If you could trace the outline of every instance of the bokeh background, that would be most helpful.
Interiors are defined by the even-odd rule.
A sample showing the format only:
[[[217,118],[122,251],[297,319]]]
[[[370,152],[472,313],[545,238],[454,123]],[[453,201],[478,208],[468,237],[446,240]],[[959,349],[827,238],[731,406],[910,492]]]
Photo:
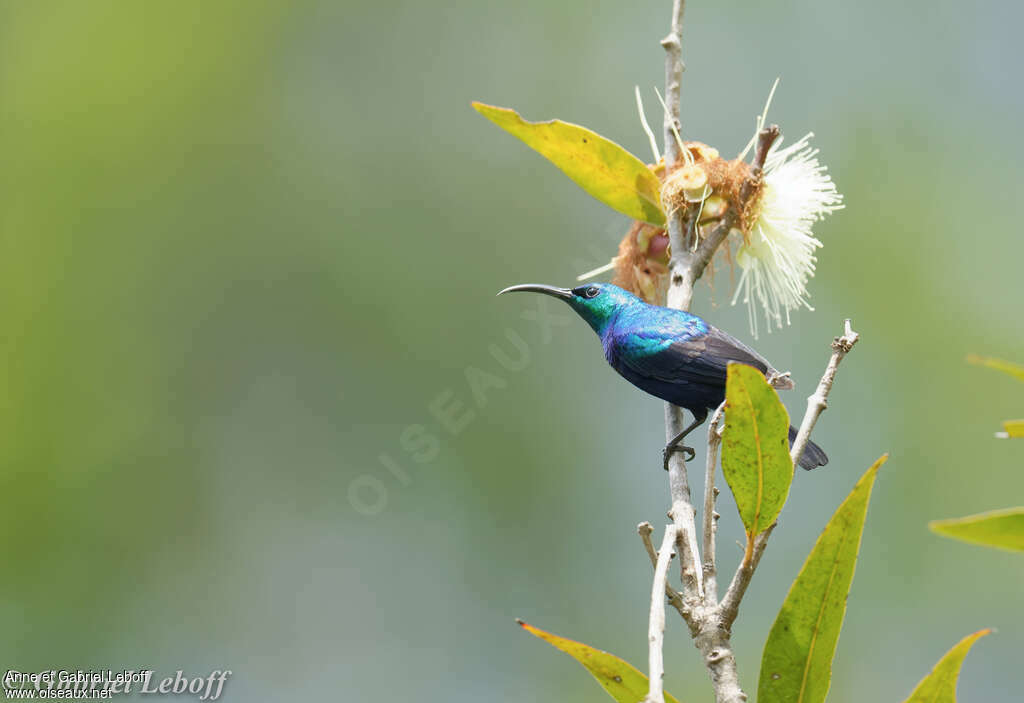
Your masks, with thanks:
[[[536,301],[493,297],[505,285],[529,281],[562,284],[609,257],[628,224],[469,108],[473,98],[584,124],[647,157],[631,91],[640,84],[653,118],[670,2],[246,2],[0,2],[0,301],[4,376],[0,404],[0,666],[24,670],[80,667],[232,672],[225,700],[596,700],[604,696],[577,664],[515,628],[514,617],[615,652],[644,667],[650,570],[634,525],[664,520],[667,481],[659,467],[663,407],[611,374],[588,327],[574,320],[545,330],[527,317]],[[816,436],[833,458],[827,469],[801,474],[735,627],[740,670],[748,690],[755,689],[761,647],[787,588],[825,521],[871,461],[892,452],[876,487],[834,670],[831,701],[902,700],[951,644],[983,626],[999,628],[967,658],[959,691],[966,701],[1013,701],[1022,687],[1024,560],[932,536],[925,522],[1024,502],[1023,444],[992,439],[1000,420],[1023,413],[1024,388],[963,361],[968,351],[1024,360],[1020,305],[1022,120],[1019,3],[794,2],[688,2],[684,43],[683,132],[732,154],[745,145],[774,77],[783,77],[771,114],[791,140],[810,130],[848,206],[816,230],[825,243],[811,288],[815,308],[756,345],[799,382],[785,402],[799,414],[845,316],[853,317],[863,342],[846,362]],[[669,623],[667,689],[684,700],[711,700],[706,677],[680,622]],[[731,307],[728,269],[720,267],[715,288],[699,287],[696,309],[748,341],[745,310]],[[723,493],[722,559],[728,569],[739,559],[737,520]],[[508,329],[525,341],[530,361],[517,371],[502,369],[488,347],[512,350]],[[461,405],[458,435],[439,424],[431,405]],[[467,368],[494,374],[483,397],[469,390]]]

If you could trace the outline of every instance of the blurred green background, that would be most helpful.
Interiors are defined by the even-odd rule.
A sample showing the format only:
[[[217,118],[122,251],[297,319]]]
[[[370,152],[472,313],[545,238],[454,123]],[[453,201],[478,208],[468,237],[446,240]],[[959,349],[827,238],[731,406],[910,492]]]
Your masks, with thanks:
[[[597,700],[603,695],[575,663],[515,628],[514,616],[645,664],[650,567],[634,531],[639,520],[662,521],[668,493],[661,468],[662,407],[610,373],[589,328],[552,306],[563,321],[543,333],[531,298],[494,299],[499,288],[526,280],[562,284],[609,257],[628,224],[468,107],[472,98],[584,124],[647,157],[631,91],[661,86],[669,3],[0,2],[0,268],[4,385],[0,403],[0,546],[5,566],[0,593],[0,666],[25,670],[90,667],[233,672],[225,700]],[[829,701],[902,700],[945,650],[971,631],[996,626],[966,661],[960,689],[964,701],[1011,701],[1022,687],[1024,561],[1018,556],[942,540],[926,531],[926,520],[1024,503],[1023,444],[992,439],[1001,419],[1024,414],[1024,389],[963,359],[971,351],[1024,361],[1020,307],[1022,118],[1019,3],[689,2],[684,33],[683,132],[733,155],[745,145],[773,78],[783,77],[771,114],[791,140],[811,130],[848,207],[816,229],[825,244],[811,288],[815,308],[756,345],[799,382],[785,402],[799,414],[845,316],[852,317],[863,341],[845,364],[815,438],[832,454],[828,469],[800,474],[735,629],[738,658],[747,691],[755,689],[761,646],[786,590],[824,523],[864,469],[885,450],[893,453],[875,488]],[[710,687],[680,621],[669,620],[667,689],[686,701],[710,700]],[[729,272],[720,268],[716,289],[698,288],[696,310],[748,341],[745,310],[729,307]],[[738,520],[723,496],[722,559],[728,570],[740,558]],[[520,371],[503,370],[488,348],[512,349],[507,330],[524,340],[530,359]],[[469,414],[457,436],[442,427],[430,406],[456,404]],[[476,399],[466,382],[467,367],[497,375],[503,385]]]

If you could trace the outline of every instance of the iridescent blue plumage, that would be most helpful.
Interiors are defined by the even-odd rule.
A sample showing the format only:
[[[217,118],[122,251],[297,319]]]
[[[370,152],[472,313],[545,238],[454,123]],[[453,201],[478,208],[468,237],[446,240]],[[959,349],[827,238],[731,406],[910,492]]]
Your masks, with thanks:
[[[590,284],[570,290],[530,284],[513,287],[505,290],[539,292],[564,299],[600,336],[606,358],[611,366],[632,384],[650,394],[688,410],[694,415],[694,422],[687,431],[702,423],[710,410],[718,407],[724,399],[727,367],[729,361],[747,364],[770,376],[777,373],[764,358],[748,346],[693,314],[649,304],[621,288],[608,284]],[[825,453],[812,441],[800,459],[800,465],[808,469],[828,463]],[[790,443],[795,436],[795,428],[790,428]]]

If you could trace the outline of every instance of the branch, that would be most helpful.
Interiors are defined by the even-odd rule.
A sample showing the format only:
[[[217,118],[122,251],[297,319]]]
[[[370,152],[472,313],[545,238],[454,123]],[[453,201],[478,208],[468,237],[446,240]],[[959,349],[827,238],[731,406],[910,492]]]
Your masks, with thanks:
[[[652,567],[656,568],[658,555],[654,548],[651,538],[653,528],[650,523],[645,521],[637,525],[637,531],[641,538],[651,561]],[[682,599],[682,595],[669,584],[666,579],[665,588],[665,593],[670,603],[684,619],[687,623],[691,623],[692,620],[690,612],[685,609],[685,605]]]
[[[665,623],[664,593],[667,586],[668,569],[677,535],[675,525],[667,525],[660,550],[657,555],[654,579],[652,587],[648,635],[649,641],[649,692],[643,703],[664,703],[663,684],[664,675],[663,642]]]
[[[678,211],[669,218],[668,226],[672,255],[670,264],[671,274],[668,296],[669,307],[687,310],[692,300],[694,282],[698,280],[731,229],[739,220],[740,214],[760,188],[764,164],[770,149],[779,136],[778,125],[772,125],[760,131],[755,156],[750,173],[741,186],[739,203],[728,211],[721,221],[692,253],[684,246],[684,214]],[[697,546],[695,517],[684,459],[680,453],[674,453],[669,460],[669,477],[672,506],[669,515],[673,520],[679,535],[680,557],[684,589],[684,600],[689,611],[706,602],[707,586],[703,581],[703,571]],[[666,402],[666,435],[669,440],[684,428],[681,409]]]
[[[711,580],[706,584],[697,544],[695,510],[692,504],[685,461],[681,453],[673,453],[668,462],[671,505],[669,513],[675,528],[682,572],[684,610],[680,611],[686,619],[713,683],[718,703],[739,703],[748,699],[740,687],[727,627],[721,627],[720,610],[716,605],[713,540],[714,520],[713,512],[714,496],[713,485],[711,491],[711,530],[705,532],[705,555],[711,545]],[[768,151],[779,135],[778,127],[774,125],[759,132],[758,147],[750,173],[741,186],[738,202],[725,214],[720,222],[691,252],[685,244],[688,235],[696,226],[696,213],[678,210],[669,216],[666,227],[671,249],[668,307],[688,311],[692,301],[694,284],[700,277],[761,186],[762,173]],[[681,57],[682,22],[685,0],[674,0],[670,34],[661,42],[666,52],[665,76],[666,110],[664,126],[666,167],[669,172],[682,155],[675,137],[680,130],[679,116],[681,75],[684,69]],[[666,402],[665,411],[667,440],[677,435],[683,428],[682,409]]]
[[[719,514],[715,510],[715,501],[719,492],[715,485],[718,451],[721,445],[722,433],[719,427],[725,408],[725,401],[723,401],[713,415],[708,427],[708,446],[705,477],[703,508],[703,537],[702,552],[704,560],[703,567],[705,598],[707,605],[712,606],[717,605],[717,578],[715,536]]]
[[[717,600],[714,558],[714,492],[712,480],[710,493],[705,496],[705,554],[710,560],[710,577],[706,583],[697,543],[695,512],[691,499],[685,462],[681,453],[673,453],[668,462],[672,506],[669,514],[676,529],[682,573],[684,610],[681,611],[703,656],[719,703],[736,703],[747,699],[740,687],[727,627],[722,627]],[[761,186],[763,169],[768,152],[779,136],[779,128],[773,125],[759,132],[757,149],[750,173],[741,186],[738,202],[725,214],[720,222],[691,252],[685,244],[686,236],[695,225],[696,215],[680,209],[668,217],[667,230],[671,248],[670,281],[667,299],[668,307],[687,311],[691,305],[694,285],[703,273]],[[683,66],[681,58],[682,18],[685,0],[674,0],[671,32],[662,43],[666,51],[666,113],[665,117],[666,165],[670,171],[681,155],[675,140],[679,125],[679,92]],[[666,402],[666,435],[669,440],[684,428],[681,409]],[[748,567],[755,565],[759,554],[755,554]],[[707,529],[707,516],[711,517],[711,527]],[[711,510],[707,510],[710,495]]]
[[[696,535],[695,510],[692,504],[685,462],[681,452],[676,452],[669,457],[669,475],[671,507],[667,514],[673,521],[677,530],[684,598],[688,610],[692,610],[703,602],[704,588]],[[667,402],[665,406],[666,424],[666,434],[668,440],[677,435],[684,427],[681,409]]]
[[[778,125],[771,125],[759,132],[757,148],[750,173],[741,186],[739,202],[725,214],[720,222],[700,243],[694,252],[688,252],[683,234],[688,231],[693,219],[684,220],[684,212],[678,211],[668,218],[668,231],[672,253],[670,264],[671,275],[668,296],[668,307],[684,310],[688,309],[692,301],[693,287],[711,261],[716,251],[739,220],[741,213],[761,187],[763,168],[770,148],[780,135]],[[684,460],[678,452],[669,459],[669,475],[672,506],[670,513],[680,535],[680,549],[685,595],[702,601],[709,589],[702,579],[703,569],[699,567],[695,521]],[[681,409],[666,402],[666,435],[669,440],[684,428]],[[675,76],[667,71],[667,80]]]
[[[685,66],[681,57],[682,26],[686,0],[674,0],[670,33],[660,42],[666,53],[665,62],[665,96],[666,112],[664,119],[665,160],[667,165],[672,165],[681,155],[675,136],[681,132],[680,115],[681,93],[681,79]]]
[[[689,626],[694,642],[705,660],[718,703],[738,703],[747,699],[741,688],[727,626],[723,627],[718,599],[715,559],[715,467],[718,442],[709,434],[708,479],[705,484],[705,525],[703,531],[703,548],[708,562],[701,568],[696,531],[696,514],[691,500],[685,460],[679,451],[669,457],[669,488],[673,506],[669,513],[678,545],[683,586],[682,607],[676,607]],[[693,298],[693,286],[706,269],[761,187],[762,175],[769,150],[779,135],[778,127],[773,125],[758,133],[758,147],[750,173],[740,186],[738,202],[726,212],[717,226],[691,250],[685,245],[689,234],[696,230],[696,213],[681,209],[671,214],[666,224],[671,250],[668,307],[688,311]],[[673,0],[672,29],[662,43],[665,50],[665,162],[670,172],[682,156],[677,138],[681,130],[679,118],[680,93],[683,71],[682,48],[684,0]],[[674,437],[684,428],[682,409],[670,403],[665,404],[665,425],[667,440]],[[654,655],[651,651],[651,694],[647,700],[654,700]],[[656,576],[652,598],[661,598]],[[655,605],[651,603],[651,623],[653,631]],[[663,694],[658,682],[656,691],[659,701]],[[756,554],[750,564],[755,565],[761,554]],[[721,407],[711,425],[716,427]]]
[[[845,356],[859,340],[859,335],[852,328],[850,319],[845,319],[844,324],[844,334],[840,337],[835,338],[832,343],[833,352],[824,374],[814,394],[808,397],[807,406],[804,417],[792,447],[791,456],[795,466],[805,449],[817,420],[823,411],[827,409],[827,398],[831,390],[839,364]]]
[[[737,617],[739,606],[764,551],[767,546],[767,542],[777,523],[773,523],[763,532],[754,538],[750,559],[741,561],[720,604],[720,615],[723,627],[729,629]]]
[[[848,318],[844,323],[844,334],[834,339],[831,346],[833,351],[824,373],[814,393],[808,397],[807,409],[791,449],[791,462],[796,466],[810,438],[810,434],[820,415],[827,407],[827,399],[833,385],[839,364],[859,339],[859,334],[852,330],[851,322]],[[751,559],[740,564],[721,603],[721,616],[723,625],[729,629],[737,616],[739,605],[776,524],[772,524],[767,530],[756,537],[753,544]]]
[[[645,521],[638,524],[637,531],[641,538],[651,561],[652,567],[656,567],[657,557],[657,553],[654,548],[651,538],[653,531],[653,527],[649,522]]]

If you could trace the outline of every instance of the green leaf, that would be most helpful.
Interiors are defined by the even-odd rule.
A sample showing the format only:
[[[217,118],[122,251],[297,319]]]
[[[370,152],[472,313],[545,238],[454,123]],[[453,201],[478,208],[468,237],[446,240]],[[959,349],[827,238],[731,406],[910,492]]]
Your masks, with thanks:
[[[888,457],[884,454],[861,478],[827,524],[790,589],[765,644],[758,688],[758,703],[820,703],[824,701],[830,685],[832,662],[846,609],[846,602],[853,576],[869,499],[878,470]]]
[[[473,107],[492,122],[518,138],[552,162],[585,191],[600,201],[631,218],[660,226],[666,224],[660,201],[660,180],[645,163],[619,145],[586,128],[559,120],[540,122],[525,121],[515,110],[473,102]]]
[[[570,655],[582,664],[597,680],[613,699],[619,703],[637,703],[647,697],[649,687],[648,678],[629,663],[613,655],[585,644],[546,632],[517,619],[518,624],[527,631]],[[665,692],[664,696],[666,703],[678,703],[677,699]]]
[[[725,425],[722,447],[723,473],[734,495],[748,538],[748,557],[753,537],[765,531],[777,518],[787,498],[793,476],[793,464],[790,457],[788,439],[789,417],[776,392],[758,369],[739,363],[729,363],[727,373]]]
[[[1016,378],[1024,382],[1024,366],[996,358],[979,356],[971,353],[967,358],[968,362],[975,365],[983,366],[1003,372]]]
[[[956,703],[956,684],[962,664],[969,650],[978,639],[992,632],[992,629],[984,629],[964,638],[947,653],[936,665],[933,669],[918,685],[904,703]]]
[[[1024,506],[987,512],[955,519],[936,520],[929,523],[929,528],[938,534],[968,542],[1013,551],[1024,551]]]
[[[985,366],[997,370],[1024,381],[1024,366],[1012,362],[990,357],[982,357],[971,353],[967,358],[968,362],[976,365]],[[1007,420],[1003,422],[1004,434],[997,434],[998,437],[1007,438],[1024,438],[1024,420]]]
[[[1004,430],[1008,438],[1024,438],[1024,419],[1019,420],[1008,420],[1003,422]]]

